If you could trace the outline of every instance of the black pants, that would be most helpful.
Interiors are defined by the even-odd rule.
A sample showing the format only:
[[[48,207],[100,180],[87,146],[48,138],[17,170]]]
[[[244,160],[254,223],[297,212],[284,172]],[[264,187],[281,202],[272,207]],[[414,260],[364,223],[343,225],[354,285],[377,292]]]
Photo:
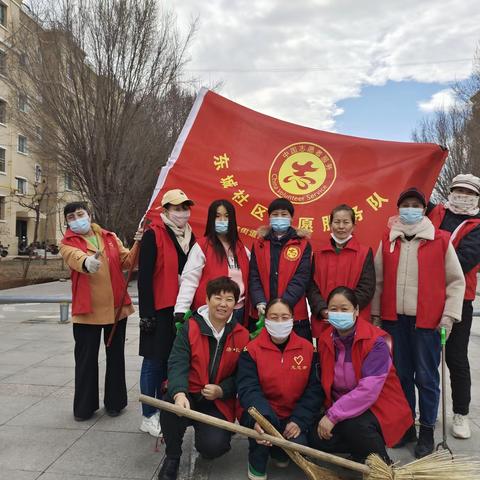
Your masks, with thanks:
[[[450,372],[450,377],[453,406],[453,412],[462,415],[468,415],[471,398],[471,379],[469,362],[468,357],[468,347],[472,321],[473,308],[472,301],[464,301],[463,306],[461,322],[454,324],[450,335],[446,344],[446,362]]]
[[[259,473],[265,473],[269,457],[279,460],[288,460],[288,456],[283,449],[275,446],[270,447],[256,443],[256,440],[249,438],[249,453],[248,460],[250,465]],[[253,428],[255,424],[255,420],[247,412],[243,412],[240,424],[249,428]],[[272,423],[281,434],[284,430],[288,422],[288,419],[282,420],[277,420],[272,421]],[[306,433],[302,432],[297,438],[289,440],[294,443],[302,445],[307,445],[308,441]]]
[[[320,437],[317,432],[317,427],[312,431],[309,440],[310,446],[316,449],[330,453],[350,453],[355,461],[363,463],[370,453],[376,453],[389,464],[390,460],[386,451],[385,444],[379,423],[374,414],[369,409],[364,413],[356,417],[342,421],[336,424],[332,431],[333,437],[329,440],[325,440]]]
[[[74,416],[82,418],[89,418],[99,407],[98,364],[98,357],[101,335],[103,330],[104,342],[106,346],[113,325],[92,325],[73,323],[73,333],[75,341],[75,379]],[[127,394],[125,376],[125,367],[124,348],[127,319],[125,318],[119,321],[110,347],[106,348],[106,368],[104,402],[105,408],[119,411],[127,406]]]
[[[166,455],[170,458],[180,458],[182,453],[182,445],[185,432],[188,426],[193,425],[195,432],[194,442],[196,450],[206,459],[212,459],[217,458],[229,451],[230,447],[231,433],[216,427],[193,421],[166,411],[161,411],[160,416],[161,427],[166,446]],[[190,406],[192,409],[226,421],[222,413],[218,410],[213,401],[204,400],[196,401],[189,395]]]

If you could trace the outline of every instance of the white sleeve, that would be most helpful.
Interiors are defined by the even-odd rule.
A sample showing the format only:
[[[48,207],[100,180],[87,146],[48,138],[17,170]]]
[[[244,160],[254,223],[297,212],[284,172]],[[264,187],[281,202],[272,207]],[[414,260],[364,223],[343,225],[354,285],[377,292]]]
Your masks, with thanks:
[[[200,282],[205,264],[206,259],[204,254],[198,243],[195,243],[191,249],[180,279],[180,286],[174,310],[174,313],[184,313],[190,309],[196,291]]]
[[[464,296],[465,292],[465,278],[455,250],[451,242],[450,241],[445,257],[446,291],[446,298],[443,315],[449,316],[453,318],[457,321],[461,321]]]
[[[249,249],[245,246],[246,247],[244,247],[248,258],[250,261],[251,255],[251,253]]]

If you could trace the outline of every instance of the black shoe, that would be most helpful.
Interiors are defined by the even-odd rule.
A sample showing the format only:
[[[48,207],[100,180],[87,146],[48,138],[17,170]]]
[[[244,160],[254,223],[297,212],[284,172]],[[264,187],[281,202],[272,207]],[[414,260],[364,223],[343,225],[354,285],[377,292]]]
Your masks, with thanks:
[[[415,427],[415,425],[412,425],[405,433],[400,441],[391,448],[395,448],[393,449],[404,447],[406,444],[416,442],[417,440],[417,435]]]
[[[178,472],[179,469],[180,459],[175,458],[171,458],[165,457],[164,461],[158,475],[158,480],[177,480]]]
[[[105,409],[108,416],[112,417],[116,417],[120,415],[121,411],[122,410],[107,409],[107,408]]]
[[[418,442],[415,448],[414,453],[416,458],[422,458],[432,453],[434,449],[434,428],[421,425],[420,427],[419,436]]]

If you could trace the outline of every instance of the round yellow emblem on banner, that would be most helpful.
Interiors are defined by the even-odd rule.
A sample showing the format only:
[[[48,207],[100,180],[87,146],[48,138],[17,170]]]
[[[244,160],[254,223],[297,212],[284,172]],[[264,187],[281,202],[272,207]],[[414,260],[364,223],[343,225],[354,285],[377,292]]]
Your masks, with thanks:
[[[316,144],[309,142],[299,142],[286,147],[277,154],[269,170],[269,184],[272,191],[279,197],[285,198],[296,204],[303,204],[312,202],[323,196],[332,186],[336,178],[336,166],[333,159],[326,149]]]
[[[300,254],[300,248],[295,246],[289,246],[285,251],[284,255],[287,260],[291,261],[295,261],[299,258]]]

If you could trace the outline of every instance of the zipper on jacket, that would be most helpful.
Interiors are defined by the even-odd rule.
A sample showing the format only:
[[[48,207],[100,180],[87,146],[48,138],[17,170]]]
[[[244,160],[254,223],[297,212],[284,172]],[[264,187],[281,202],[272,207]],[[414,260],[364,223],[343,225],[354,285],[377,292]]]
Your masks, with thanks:
[[[220,342],[215,339],[216,343],[215,351],[211,367],[209,375],[210,378],[212,378],[213,373],[215,365],[218,352]]]

